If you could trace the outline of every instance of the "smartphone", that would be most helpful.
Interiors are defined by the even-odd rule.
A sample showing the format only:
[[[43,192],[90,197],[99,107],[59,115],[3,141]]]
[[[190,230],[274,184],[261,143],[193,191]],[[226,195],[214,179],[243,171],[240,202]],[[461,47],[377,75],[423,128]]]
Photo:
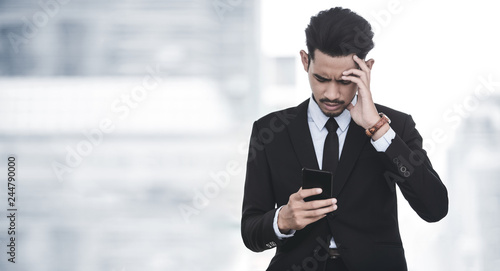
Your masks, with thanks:
[[[303,189],[318,188],[322,188],[322,193],[318,195],[311,196],[304,199],[304,201],[310,201],[324,199],[333,198],[333,176],[331,172],[327,171],[316,170],[312,169],[304,168],[302,170],[302,178],[303,182],[302,187]]]

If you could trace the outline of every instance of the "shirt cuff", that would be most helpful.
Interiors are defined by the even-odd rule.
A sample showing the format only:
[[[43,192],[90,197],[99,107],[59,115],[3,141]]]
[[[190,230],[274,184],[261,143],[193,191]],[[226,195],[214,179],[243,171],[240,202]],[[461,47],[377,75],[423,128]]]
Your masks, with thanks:
[[[293,237],[296,230],[291,230],[289,234],[284,234],[280,232],[277,221],[278,219],[278,215],[283,206],[281,206],[275,213],[275,214],[273,222],[273,228],[277,237],[281,240],[285,238],[288,238]]]
[[[390,145],[393,139],[395,138],[396,134],[392,128],[392,126],[382,137],[375,141],[372,139],[371,138],[371,142],[375,149],[379,152],[385,152]]]

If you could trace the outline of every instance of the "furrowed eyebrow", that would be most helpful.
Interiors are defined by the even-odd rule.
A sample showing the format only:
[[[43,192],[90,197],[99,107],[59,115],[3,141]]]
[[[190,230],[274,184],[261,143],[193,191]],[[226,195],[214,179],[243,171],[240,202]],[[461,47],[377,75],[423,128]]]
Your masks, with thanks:
[[[350,82],[352,81],[340,79],[338,81],[337,79],[334,81],[342,83],[343,82]]]
[[[328,79],[321,76],[317,74],[313,74],[313,76],[320,80],[325,81],[330,81],[333,79]]]

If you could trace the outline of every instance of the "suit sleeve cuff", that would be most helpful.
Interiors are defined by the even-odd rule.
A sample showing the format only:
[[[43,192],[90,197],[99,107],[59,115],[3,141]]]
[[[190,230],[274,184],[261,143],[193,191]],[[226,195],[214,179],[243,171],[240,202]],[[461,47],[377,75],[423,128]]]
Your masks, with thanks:
[[[295,232],[296,232],[295,230],[291,230],[289,234],[285,234],[281,233],[278,227],[278,222],[277,224],[278,219],[278,215],[283,206],[280,206],[275,213],[274,219],[273,222],[273,226],[275,233],[278,238],[278,239],[283,240],[283,239],[293,237]]]
[[[385,152],[388,148],[395,137],[396,135],[393,129],[391,128],[389,128],[389,129],[382,137],[375,141],[372,139],[371,138],[371,143],[378,152]]]

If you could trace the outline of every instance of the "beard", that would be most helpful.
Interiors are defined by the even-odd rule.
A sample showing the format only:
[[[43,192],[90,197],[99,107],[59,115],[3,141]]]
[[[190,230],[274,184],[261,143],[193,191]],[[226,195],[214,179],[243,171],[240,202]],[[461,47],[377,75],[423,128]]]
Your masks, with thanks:
[[[323,112],[325,116],[330,117],[337,117],[341,115],[344,111],[343,109],[341,112],[337,113],[332,112],[328,112],[322,111]]]
[[[338,112],[327,112],[320,107],[320,108],[324,115],[328,117],[336,117],[342,114],[346,108],[345,106],[342,106],[340,111]],[[332,100],[325,98],[323,98],[319,100],[320,103],[324,103],[326,102],[332,104],[344,105],[345,103],[345,101],[337,100],[339,99]]]

